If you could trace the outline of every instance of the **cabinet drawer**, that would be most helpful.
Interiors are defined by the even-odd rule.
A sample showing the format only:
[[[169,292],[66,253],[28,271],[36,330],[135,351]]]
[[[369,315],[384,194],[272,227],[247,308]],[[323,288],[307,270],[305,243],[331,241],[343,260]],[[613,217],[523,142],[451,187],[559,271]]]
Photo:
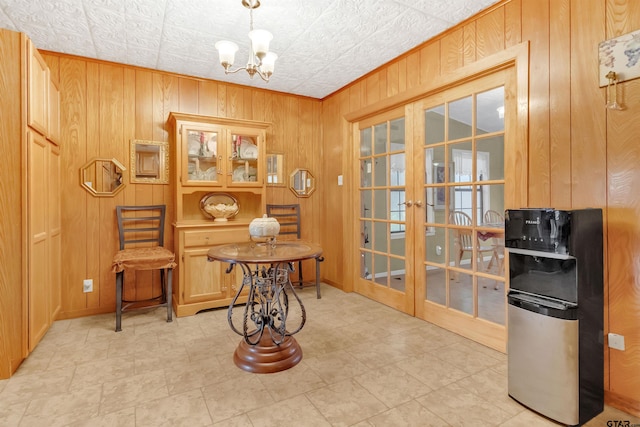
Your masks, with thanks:
[[[184,231],[184,247],[205,246],[211,246],[228,243],[249,241],[249,237],[248,226],[231,229],[215,230],[202,230]]]

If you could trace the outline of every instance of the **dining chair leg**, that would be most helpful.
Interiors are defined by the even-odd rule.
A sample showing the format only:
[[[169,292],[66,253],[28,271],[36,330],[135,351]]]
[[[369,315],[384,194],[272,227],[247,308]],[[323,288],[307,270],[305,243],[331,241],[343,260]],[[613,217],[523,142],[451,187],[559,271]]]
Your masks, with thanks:
[[[123,292],[123,281],[124,271],[116,273],[116,326],[115,331],[117,332],[121,331],[122,304]]]
[[[169,268],[167,271],[166,277],[167,281],[166,292],[167,314],[167,322],[172,322],[172,283],[173,269]]]
[[[317,295],[317,299],[321,299],[320,284],[320,262],[321,262],[320,258],[316,258],[316,275],[315,280]]]

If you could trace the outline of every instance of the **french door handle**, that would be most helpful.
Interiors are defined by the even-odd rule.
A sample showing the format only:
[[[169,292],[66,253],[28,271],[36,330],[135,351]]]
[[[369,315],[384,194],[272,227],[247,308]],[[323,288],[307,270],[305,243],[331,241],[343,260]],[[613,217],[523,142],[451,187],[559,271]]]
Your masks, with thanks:
[[[403,205],[403,204],[407,206],[405,207],[411,207],[413,204],[414,203],[410,200],[407,201],[402,203],[399,203],[399,205]]]
[[[419,200],[415,202],[415,206],[418,207],[422,207],[423,204],[421,200]]]

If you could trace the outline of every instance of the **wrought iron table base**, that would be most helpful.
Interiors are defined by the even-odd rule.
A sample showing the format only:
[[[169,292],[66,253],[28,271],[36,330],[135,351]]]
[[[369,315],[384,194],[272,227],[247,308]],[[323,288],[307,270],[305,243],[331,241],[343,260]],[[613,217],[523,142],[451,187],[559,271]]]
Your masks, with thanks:
[[[243,337],[234,354],[234,363],[243,370],[256,373],[273,373],[291,368],[302,360],[302,350],[293,335],[301,330],[306,320],[305,308],[292,286],[289,276],[289,262],[274,263],[268,268],[264,266],[252,270],[248,263],[238,262],[243,271],[243,282],[228,309],[228,321],[232,330]],[[235,325],[233,319],[233,311],[237,301],[246,286],[249,290],[248,298],[244,308],[241,329]],[[300,323],[295,325],[295,329],[287,329],[290,295],[299,306],[301,315]],[[227,270],[229,273],[235,264],[231,264]]]

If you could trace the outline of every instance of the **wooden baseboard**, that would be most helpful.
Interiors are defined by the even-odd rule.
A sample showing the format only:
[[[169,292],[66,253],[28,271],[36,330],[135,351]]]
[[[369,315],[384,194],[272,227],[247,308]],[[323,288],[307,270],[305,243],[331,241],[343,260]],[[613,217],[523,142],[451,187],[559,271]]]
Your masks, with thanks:
[[[610,391],[605,390],[605,404],[630,414],[637,417],[640,417],[640,402],[633,400]]]

